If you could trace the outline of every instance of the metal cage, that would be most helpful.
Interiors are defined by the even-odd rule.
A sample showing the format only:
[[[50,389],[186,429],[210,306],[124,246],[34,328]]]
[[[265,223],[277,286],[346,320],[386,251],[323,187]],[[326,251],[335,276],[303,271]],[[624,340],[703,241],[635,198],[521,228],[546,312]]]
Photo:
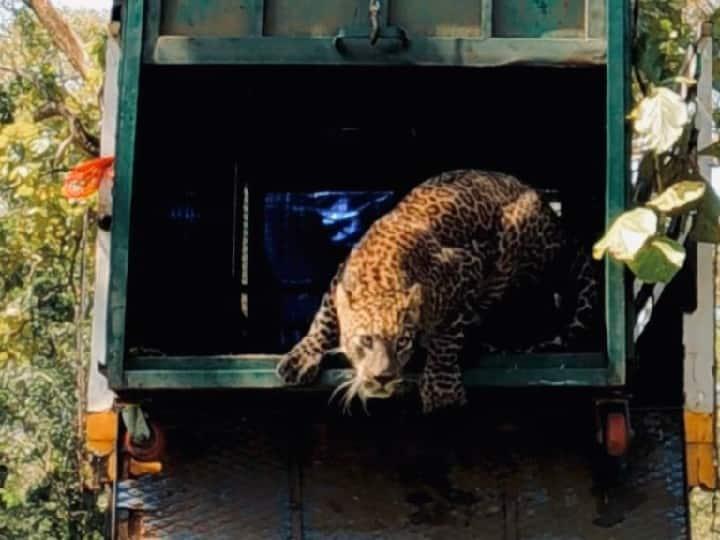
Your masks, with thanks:
[[[126,334],[138,309],[128,309],[128,288],[135,276],[152,270],[131,261],[144,233],[138,226],[138,198],[166,169],[141,165],[144,158],[163,135],[142,121],[176,98],[179,118],[201,118],[203,104],[244,103],[257,121],[252,100],[267,99],[277,88],[298,83],[292,91],[308,105],[321,107],[315,118],[331,119],[331,105],[345,96],[358,106],[343,122],[372,114],[375,101],[390,102],[403,122],[413,120],[407,95],[397,95],[392,88],[412,92],[413,76],[422,82],[444,80],[450,86],[469,74],[482,73],[485,82],[510,70],[531,69],[523,80],[531,83],[543,73],[600,74],[602,123],[594,133],[605,142],[605,151],[598,154],[604,162],[603,220],[606,224],[626,208],[629,146],[626,119],[629,102],[629,2],[622,0],[584,0],[533,2],[526,0],[464,0],[460,2],[389,0],[378,10],[365,0],[327,1],[248,0],[244,1],[138,0],[123,3],[119,104],[111,250],[111,272],[107,318],[107,373],[111,388],[118,391],[169,389],[274,388],[282,386],[274,372],[277,355],[264,350],[262,340],[254,344],[259,354],[226,354],[198,349],[188,354],[150,355],[130,349]],[[626,382],[626,364],[631,354],[629,282],[622,267],[609,261],[605,267],[605,342],[598,352],[552,355],[509,355],[472,361],[465,371],[466,384],[505,386],[549,385],[619,387]],[[236,113],[227,119],[240,127],[225,131],[218,145],[207,144],[207,134],[188,129],[186,145],[176,148],[177,159],[197,147],[211,155],[219,147],[226,150],[236,131],[249,131],[237,139],[251,142],[247,152],[256,152],[261,140],[271,144],[276,140],[259,134]],[[292,111],[281,99],[267,115],[266,126],[293,119],[310,123],[316,111]],[[325,369],[317,386],[334,386],[344,375],[342,367]],[[154,313],[145,324],[161,319],[166,308],[159,299],[148,299],[141,309]],[[327,86],[298,82],[329,73],[340,74]],[[181,103],[203,85],[206,92],[201,103]],[[572,114],[589,116],[597,107],[587,103]],[[242,92],[245,80],[261,84],[254,91]],[[179,131],[190,125],[179,121],[164,128]],[[222,298],[222,286],[209,288],[213,297]],[[454,114],[461,114],[461,103],[448,104]],[[182,174],[183,165],[175,163],[169,170]],[[226,293],[242,296],[242,279],[237,289]],[[390,128],[395,124],[386,117],[379,120]],[[234,223],[235,231],[242,235],[243,223]],[[162,198],[162,190],[153,195],[155,204]],[[368,91],[367,102],[355,101]],[[229,80],[233,91],[222,90]]]

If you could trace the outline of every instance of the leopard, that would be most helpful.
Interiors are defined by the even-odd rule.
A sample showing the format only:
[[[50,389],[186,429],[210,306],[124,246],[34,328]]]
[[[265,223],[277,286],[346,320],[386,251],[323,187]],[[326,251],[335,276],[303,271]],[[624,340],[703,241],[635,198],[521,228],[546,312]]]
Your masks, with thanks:
[[[492,317],[493,308],[513,291],[521,291],[538,285],[544,278],[557,280],[566,316],[556,336],[527,351],[561,350],[584,337],[597,322],[597,272],[590,258],[539,191],[512,175],[500,172],[465,169],[440,173],[415,186],[388,213],[374,221],[338,267],[305,336],[278,360],[276,374],[286,386],[308,385],[317,378],[323,359],[332,353],[340,353],[349,361],[351,376],[334,390],[345,393],[341,400],[346,410],[357,396],[365,407],[369,399],[386,399],[399,392],[407,378],[405,369],[416,351],[425,358],[417,381],[422,411],[427,414],[467,404],[467,393],[463,383],[461,356],[466,335]]]

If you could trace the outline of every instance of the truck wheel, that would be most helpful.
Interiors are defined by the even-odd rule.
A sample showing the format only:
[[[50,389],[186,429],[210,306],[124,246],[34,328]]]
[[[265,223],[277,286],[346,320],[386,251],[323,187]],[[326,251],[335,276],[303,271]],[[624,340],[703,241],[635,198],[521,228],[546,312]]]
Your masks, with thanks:
[[[129,432],[126,431],[124,437],[124,447],[130,456],[139,461],[149,462],[150,461],[158,461],[164,455],[166,448],[166,439],[164,431],[156,422],[149,422],[148,425],[150,429],[150,437],[141,443],[134,442],[131,437]]]

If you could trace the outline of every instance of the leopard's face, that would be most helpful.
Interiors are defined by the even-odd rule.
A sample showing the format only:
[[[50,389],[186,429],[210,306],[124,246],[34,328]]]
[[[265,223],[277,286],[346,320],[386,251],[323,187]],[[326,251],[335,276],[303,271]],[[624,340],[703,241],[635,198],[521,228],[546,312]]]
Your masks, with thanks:
[[[421,287],[418,283],[406,291],[398,292],[378,300],[367,301],[360,295],[347,291],[341,284],[337,287],[335,299],[340,333],[340,348],[351,364],[354,374],[352,378],[339,386],[336,392],[345,390],[344,402],[346,409],[356,395],[364,403],[371,398],[387,398],[393,395],[403,381],[403,369],[412,356],[414,342],[420,326]]]

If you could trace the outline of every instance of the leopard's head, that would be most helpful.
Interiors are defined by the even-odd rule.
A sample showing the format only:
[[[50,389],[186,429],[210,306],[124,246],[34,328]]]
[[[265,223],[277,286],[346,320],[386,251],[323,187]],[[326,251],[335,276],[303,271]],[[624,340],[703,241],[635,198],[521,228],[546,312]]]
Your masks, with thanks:
[[[387,398],[393,395],[403,379],[403,369],[412,356],[414,342],[419,330],[422,299],[422,289],[418,283],[405,290],[383,295],[380,299],[375,295],[364,295],[354,290],[348,290],[340,282],[336,288],[335,301],[340,333],[340,348],[353,367],[353,377],[339,386],[335,392],[346,391],[343,400],[346,410],[355,396],[359,397],[364,406],[368,398]]]

